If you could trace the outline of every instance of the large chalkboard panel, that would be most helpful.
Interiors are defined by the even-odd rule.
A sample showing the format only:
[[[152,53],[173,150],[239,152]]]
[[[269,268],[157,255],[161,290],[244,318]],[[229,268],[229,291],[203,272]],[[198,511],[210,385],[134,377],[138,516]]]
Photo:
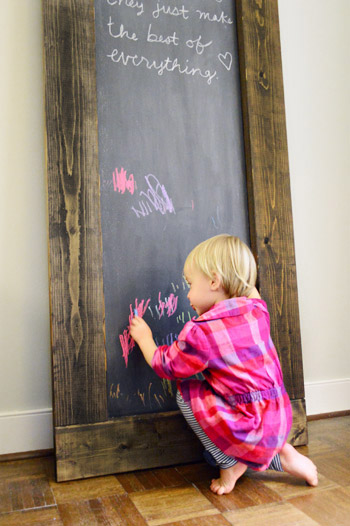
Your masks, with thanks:
[[[106,312],[107,387],[109,416],[118,416],[175,409],[174,386],[156,377],[130,339],[127,327],[136,307],[149,323],[158,344],[173,342],[183,326],[195,313],[190,309],[187,298],[187,286],[182,276],[183,263],[188,252],[200,241],[222,232],[231,232],[249,242],[244,153],[235,13],[232,1],[194,0],[166,3],[153,1],[133,2],[110,0],[95,0],[98,116],[104,287]]]

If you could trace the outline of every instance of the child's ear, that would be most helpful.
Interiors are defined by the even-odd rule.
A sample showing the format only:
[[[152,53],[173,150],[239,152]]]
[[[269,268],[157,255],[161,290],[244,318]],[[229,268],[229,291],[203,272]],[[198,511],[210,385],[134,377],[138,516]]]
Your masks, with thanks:
[[[211,282],[211,290],[215,291],[219,290],[219,289],[221,285],[221,280],[220,276],[216,273],[213,273],[213,276]]]

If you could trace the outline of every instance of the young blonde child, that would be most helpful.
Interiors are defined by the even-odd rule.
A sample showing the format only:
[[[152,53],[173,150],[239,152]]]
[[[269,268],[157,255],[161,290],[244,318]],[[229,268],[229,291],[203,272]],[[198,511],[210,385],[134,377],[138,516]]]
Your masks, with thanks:
[[[285,389],[278,356],[270,336],[269,315],[265,304],[255,287],[256,279],[256,265],[250,249],[237,237],[224,234],[209,239],[196,246],[187,257],[184,268],[185,277],[190,287],[188,298],[198,316],[185,325],[178,338],[172,345],[157,347],[150,328],[141,317],[134,317],[131,323],[130,334],[139,346],[146,360],[160,377],[178,381],[177,402],[185,418],[205,447],[204,455],[208,462],[220,468],[220,478],[212,480],[210,488],[214,493],[221,495],[232,491],[238,478],[243,475],[248,467],[258,471],[263,471],[269,468],[286,472],[303,479],[314,487],[318,483],[316,466],[286,442],[292,421],[291,403]],[[201,372],[205,380],[189,378]]]

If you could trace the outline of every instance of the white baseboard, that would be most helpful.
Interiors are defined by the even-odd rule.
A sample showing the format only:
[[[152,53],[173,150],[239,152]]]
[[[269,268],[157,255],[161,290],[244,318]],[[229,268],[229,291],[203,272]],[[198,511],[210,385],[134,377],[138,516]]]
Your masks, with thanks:
[[[52,409],[42,409],[22,412],[4,413],[0,413],[0,455],[16,453],[22,453],[30,451],[53,449],[53,434],[52,413]]]
[[[52,413],[52,409],[44,409],[22,412],[4,413],[0,414],[0,455],[15,453],[23,453],[29,451],[53,449],[53,434]],[[341,411],[350,410],[350,378],[346,379],[332,380],[320,382],[306,382],[305,387],[306,411],[308,416]]]
[[[305,383],[306,412],[308,416],[334,412],[350,410],[350,378],[345,379],[329,380],[321,382],[309,382]]]

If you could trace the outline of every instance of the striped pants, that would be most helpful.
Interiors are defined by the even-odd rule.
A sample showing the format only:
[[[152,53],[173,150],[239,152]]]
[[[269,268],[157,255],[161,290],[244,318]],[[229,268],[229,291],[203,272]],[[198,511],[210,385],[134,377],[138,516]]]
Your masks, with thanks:
[[[233,457],[229,457],[224,453],[210,440],[196,420],[191,408],[183,399],[179,391],[177,391],[176,400],[179,407],[184,417],[203,445],[205,449],[203,454],[205,459],[211,466],[218,467],[221,469],[226,469],[235,465],[238,461]],[[277,471],[283,471],[279,455],[277,454],[272,460],[268,468]]]

